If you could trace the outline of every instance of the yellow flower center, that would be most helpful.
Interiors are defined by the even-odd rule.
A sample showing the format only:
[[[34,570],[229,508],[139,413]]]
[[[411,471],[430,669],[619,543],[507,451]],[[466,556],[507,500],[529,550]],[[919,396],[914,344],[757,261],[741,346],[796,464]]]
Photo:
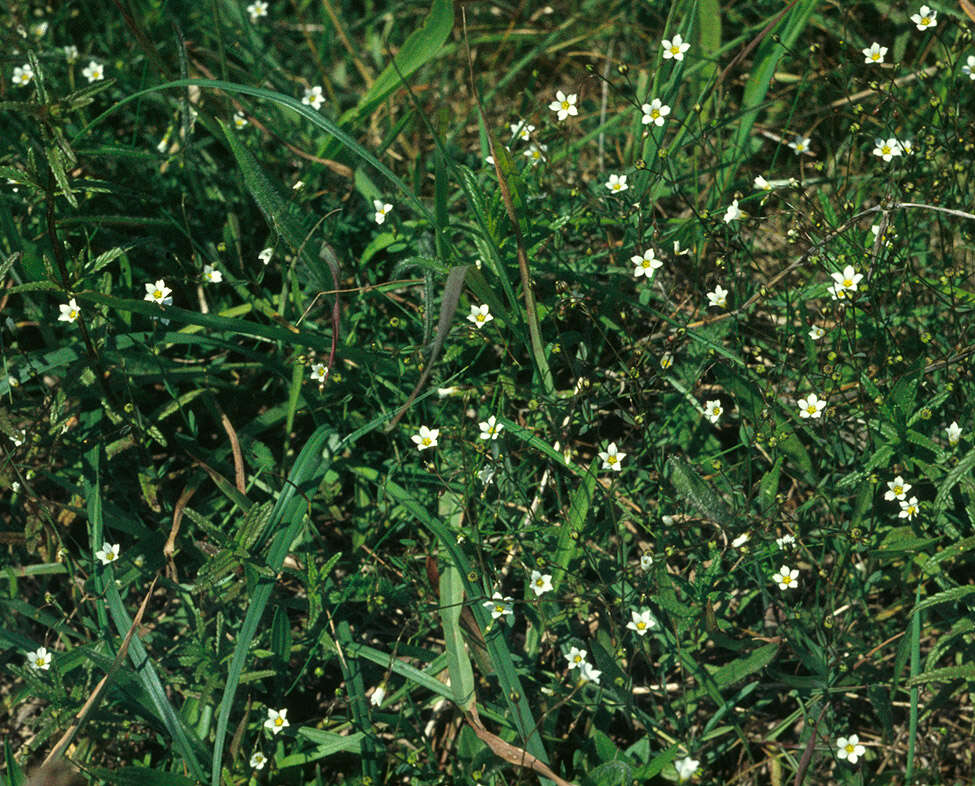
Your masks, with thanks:
[[[283,725],[283,719],[280,717],[278,717],[274,719],[274,724],[277,728]]]
[[[675,55],[679,54],[680,50],[678,46],[674,45],[670,48],[670,52],[674,55]]]
[[[479,322],[483,322],[485,319],[485,315],[483,314],[477,314],[475,319]]]
[[[423,445],[429,445],[432,443],[431,442],[430,438],[426,437],[422,438]]]
[[[573,660],[573,662],[577,664],[581,663],[582,659],[581,655],[576,655]]]
[[[782,583],[787,585],[791,583],[793,581],[792,580],[791,576],[783,576],[782,579]]]
[[[852,744],[848,743],[845,748],[845,752],[846,751],[848,755],[853,754],[855,751],[855,746]]]
[[[571,107],[568,101],[565,101],[561,102],[561,107],[563,110],[567,110]]]
[[[650,114],[652,118],[656,119],[660,117],[660,111],[657,109],[653,109]]]
[[[641,621],[636,624],[636,628],[639,630],[643,630],[646,628],[646,624],[642,621]]]
[[[853,283],[852,279],[848,278],[845,278],[843,282],[843,286],[847,288],[852,287]]]
[[[921,24],[927,26],[930,22],[930,18],[926,16],[921,18]]]
[[[898,485],[895,485],[893,489],[893,493],[898,496],[902,494],[903,492],[903,487]]]

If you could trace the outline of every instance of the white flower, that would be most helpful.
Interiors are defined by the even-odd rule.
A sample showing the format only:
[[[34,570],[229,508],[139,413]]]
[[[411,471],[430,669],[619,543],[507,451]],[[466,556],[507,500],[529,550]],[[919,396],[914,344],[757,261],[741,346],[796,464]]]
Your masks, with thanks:
[[[837,739],[836,743],[838,748],[837,755],[840,759],[849,761],[851,764],[855,764],[859,758],[864,755],[866,750],[864,746],[859,743],[858,735],[853,734],[847,738],[841,737]]]
[[[885,62],[884,58],[888,50],[888,47],[881,47],[877,42],[873,42],[870,48],[863,49],[862,51],[865,58],[865,63],[870,64],[880,64]]]
[[[905,518],[909,520],[913,520],[919,511],[918,501],[917,497],[912,496],[909,500],[900,500],[899,503],[901,509],[898,515],[899,518]]]
[[[787,534],[780,537],[776,538],[776,543],[780,549],[784,550],[791,547],[795,545],[795,538],[791,534]]]
[[[236,112],[233,117],[233,122],[236,129],[240,130],[247,126],[248,122],[245,116],[240,112]]]
[[[425,425],[420,427],[418,434],[412,435],[411,439],[416,444],[419,451],[438,446],[439,429],[430,429]]]
[[[89,83],[99,81],[104,79],[104,66],[95,61],[91,60],[87,66],[82,71],[82,75],[86,77]]]
[[[581,664],[580,671],[580,678],[585,681],[590,681],[597,685],[600,685],[600,678],[602,671],[595,669],[594,666],[587,661],[585,661]]]
[[[620,193],[627,190],[628,188],[626,175],[621,175],[611,174],[607,183],[605,183],[605,187],[614,193]]]
[[[602,461],[602,469],[609,469],[617,472],[621,471],[621,461],[627,454],[618,452],[617,447],[615,442],[609,444],[606,451],[601,451],[597,454]]]
[[[275,736],[290,725],[286,717],[287,713],[287,709],[275,710],[268,708],[267,711],[268,716],[264,723],[264,727],[272,732]]]
[[[962,73],[968,76],[971,80],[975,80],[975,55],[967,55],[966,65],[962,66]]]
[[[480,435],[480,439],[485,440],[495,440],[499,437],[500,433],[504,428],[503,424],[497,422],[495,416],[491,415],[486,421],[479,423]]]
[[[74,322],[76,321],[80,313],[78,305],[76,302],[75,298],[71,298],[67,304],[60,304],[59,306],[60,314],[58,318],[59,321]]]
[[[549,109],[557,113],[558,121],[564,121],[569,115],[576,116],[578,113],[576,106],[577,94],[571,94],[567,96],[560,90],[556,92],[556,99],[549,104]]]
[[[67,45],[62,48],[66,59],[69,64],[76,62],[79,56],[79,52],[77,46],[73,45]]]
[[[663,354],[659,361],[661,369],[665,370],[669,368],[673,365],[673,354],[669,352]]]
[[[312,369],[310,377],[312,381],[316,381],[322,383],[324,382],[328,374],[328,367],[323,363],[319,362],[312,365]]]
[[[796,587],[799,573],[798,569],[790,569],[787,565],[782,565],[778,573],[772,575],[772,581],[778,584],[779,589],[784,591]]]
[[[743,533],[734,539],[731,544],[731,548],[738,549],[744,545],[750,540],[751,536],[749,533]]]
[[[537,570],[533,570],[531,575],[530,584],[537,598],[547,592],[552,591],[553,587],[551,582],[552,576],[549,574],[542,574]]]
[[[574,646],[573,645],[565,655],[565,657],[568,662],[570,670],[580,667],[586,662],[587,656],[587,652]]]
[[[681,245],[679,240],[674,240],[673,245],[673,256],[679,256],[688,255],[691,253],[691,249],[681,249]]]
[[[901,140],[897,140],[898,145],[900,146],[901,150],[904,155],[910,155],[914,153],[913,141],[908,138]]]
[[[670,114],[671,109],[668,105],[664,105],[659,98],[655,98],[650,104],[643,104],[641,108],[643,113],[642,120],[643,125],[655,124],[658,127],[664,124],[666,116]]]
[[[705,403],[704,410],[704,415],[709,422],[716,425],[723,413],[723,409],[719,400],[710,400]]]
[[[762,175],[759,175],[754,178],[753,184],[756,189],[767,191],[771,191],[773,187]]]
[[[263,262],[264,265],[268,265],[272,258],[273,254],[273,250],[270,246],[262,250],[258,255],[258,259]]]
[[[51,654],[43,646],[34,651],[28,652],[26,656],[30,667],[36,670],[49,670],[52,662]]]
[[[266,764],[267,760],[266,756],[262,753],[258,751],[256,752],[250,757],[249,764],[253,769],[259,770],[263,769]]]
[[[113,544],[103,543],[101,549],[94,554],[100,560],[103,565],[108,565],[118,560],[120,552],[120,544]]]
[[[726,210],[723,220],[726,223],[730,223],[731,221],[740,219],[743,215],[743,214],[739,207],[739,203],[737,199],[734,199],[731,205]]]
[[[384,223],[387,214],[393,209],[393,205],[377,199],[378,200],[373,200],[373,205],[375,212],[374,219],[376,223],[380,225]]]
[[[374,690],[370,698],[370,702],[373,706],[380,707],[386,695],[385,683],[384,683],[377,686]]]
[[[663,40],[662,43],[664,59],[674,59],[681,62],[684,58],[684,53],[688,51],[690,47],[689,43],[683,42],[681,34],[676,34],[672,40]]]
[[[19,86],[26,86],[34,79],[34,73],[31,64],[24,64],[23,66],[15,67],[13,73],[13,83]]]
[[[644,609],[638,613],[635,609],[631,611],[631,621],[627,624],[627,628],[634,631],[641,637],[658,624],[653,616],[650,609]]]
[[[502,597],[501,593],[496,591],[492,596],[492,600],[484,601],[483,606],[491,609],[491,613],[492,619],[497,619],[504,616],[513,614],[512,605],[513,599],[509,596]]]
[[[922,31],[936,26],[936,22],[937,12],[932,10],[927,5],[921,5],[919,12],[914,14],[910,17],[911,21],[915,23],[917,30]]]
[[[535,166],[545,158],[544,154],[547,150],[547,146],[542,144],[536,144],[532,143],[523,153],[524,157],[528,158],[532,166]]]
[[[949,444],[953,446],[959,442],[962,434],[962,430],[955,420],[945,429],[948,438]]]
[[[144,298],[145,301],[154,302],[161,305],[171,305],[173,301],[171,295],[172,290],[166,286],[165,281],[161,279],[153,283],[145,283],[146,294]]]
[[[292,189],[293,191],[297,191],[301,190],[304,186],[304,181],[299,179],[293,184]]]
[[[814,341],[818,341],[825,335],[825,331],[822,327],[814,325],[810,329],[808,333],[809,337]]]
[[[483,327],[494,318],[490,313],[489,307],[486,303],[479,306],[471,305],[469,314],[466,319],[471,322],[479,329]]]
[[[211,283],[220,283],[223,279],[221,271],[210,265],[205,265],[203,271],[203,277],[206,282]]]
[[[49,23],[45,20],[43,20],[30,25],[30,34],[37,38],[40,38],[44,36],[49,28]]]
[[[833,283],[827,288],[827,292],[831,295],[831,300],[842,300],[846,299],[846,290],[841,284]]]
[[[8,435],[10,440],[12,441],[15,447],[19,447],[23,445],[26,440],[26,429],[21,429],[18,434],[12,434]]]
[[[268,3],[263,0],[256,0],[245,8],[251,18],[251,23],[256,23],[260,17],[267,16],[268,8]]]
[[[912,485],[905,482],[902,476],[898,475],[894,480],[887,483],[888,489],[884,495],[884,499],[888,501],[898,500],[902,500],[906,499],[906,492],[912,488]]]
[[[896,138],[889,138],[885,140],[879,137],[875,139],[875,147],[872,154],[882,158],[886,162],[891,161],[893,157],[900,156],[903,152],[900,144]]]
[[[800,417],[804,419],[810,418],[819,419],[827,404],[826,400],[822,400],[814,393],[810,393],[807,398],[797,400]]]
[[[635,265],[634,276],[638,278],[644,275],[648,280],[652,277],[655,270],[660,268],[663,264],[662,260],[655,258],[655,253],[652,248],[644,251],[642,256],[635,255],[631,257],[631,262]]]
[[[810,138],[804,137],[796,136],[793,141],[788,143],[788,146],[798,155],[804,153],[810,152],[809,150]]]
[[[857,273],[853,266],[847,265],[842,272],[835,272],[830,275],[837,284],[846,290],[856,291],[859,283],[862,279],[864,275]]]
[[[689,757],[676,760],[674,764],[680,783],[689,779],[698,771],[700,763],[699,761]]]
[[[725,308],[727,304],[727,299],[728,291],[719,285],[716,285],[713,291],[707,293],[707,298],[709,302],[709,307]]]
[[[309,105],[316,111],[320,109],[324,102],[323,89],[319,84],[305,89],[301,102],[304,105]]]
[[[493,466],[486,466],[477,472],[478,479],[485,485],[488,485],[492,483],[496,470]]]
[[[648,553],[643,553],[640,557],[640,568],[644,571],[648,571],[652,566],[653,562],[653,558],[652,554]]]
[[[513,136],[522,140],[523,141],[529,141],[533,132],[535,131],[535,125],[527,124],[524,120],[519,122],[510,124],[511,132]]]

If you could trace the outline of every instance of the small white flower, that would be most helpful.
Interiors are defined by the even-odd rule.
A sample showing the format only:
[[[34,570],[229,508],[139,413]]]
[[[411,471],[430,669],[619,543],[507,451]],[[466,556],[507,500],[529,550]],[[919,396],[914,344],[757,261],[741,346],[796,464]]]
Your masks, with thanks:
[[[738,549],[744,545],[750,540],[751,536],[749,533],[743,533],[734,539],[731,544],[731,548]]]
[[[727,304],[727,299],[728,291],[719,285],[716,285],[713,291],[707,293],[707,298],[709,302],[709,307],[725,308]]]
[[[297,191],[301,190],[304,186],[304,181],[299,179],[293,184],[292,189],[293,191]]]
[[[536,166],[540,162],[546,160],[544,155],[547,150],[547,146],[542,144],[536,144],[532,143],[523,153],[524,157],[528,158],[532,166]]]
[[[587,661],[585,661],[581,664],[580,671],[580,678],[584,681],[590,681],[597,685],[600,685],[600,678],[602,671],[595,669],[594,666]]]
[[[9,439],[13,442],[14,447],[19,447],[23,445],[26,440],[26,430],[22,429],[17,433],[9,435]]]
[[[549,574],[543,574],[537,570],[533,570],[531,576],[530,585],[537,598],[547,592],[552,591],[553,587],[551,582],[552,576]]]
[[[808,333],[809,337],[814,341],[818,341],[825,335],[825,331],[822,327],[814,325],[810,329]]]
[[[634,631],[642,638],[646,633],[657,625],[656,619],[654,618],[650,609],[644,609],[639,612],[635,610],[631,610],[631,619],[626,628]]]
[[[570,670],[581,667],[586,662],[587,654],[585,650],[581,650],[573,645],[565,655],[565,657],[568,662]]]
[[[905,518],[909,520],[913,520],[919,512],[918,499],[912,496],[909,500],[900,500],[899,503],[901,509],[898,515],[899,518]]]
[[[863,275],[859,273],[851,266],[847,265],[842,272],[835,272],[830,274],[836,284],[844,290],[856,291],[859,283],[862,279]]]
[[[885,62],[884,58],[888,50],[888,47],[881,47],[877,42],[873,42],[870,47],[862,50],[865,59],[865,63],[870,64],[881,64]]]
[[[846,290],[840,283],[833,283],[827,288],[827,292],[831,295],[831,300],[843,300],[847,299]]]
[[[471,322],[479,329],[483,327],[494,318],[490,313],[489,307],[486,303],[479,306],[471,305],[469,314],[466,319]]]
[[[905,482],[902,476],[898,475],[894,480],[887,483],[888,489],[884,495],[884,499],[888,501],[898,500],[902,500],[906,499],[906,492],[912,488],[912,485]]]
[[[302,104],[311,106],[315,111],[319,110],[324,103],[325,99],[323,95],[323,88],[319,84],[305,89],[301,102]]]
[[[790,569],[787,565],[782,565],[778,573],[772,575],[772,581],[778,584],[779,589],[784,591],[796,587],[799,574],[798,569]]]
[[[827,402],[818,398],[817,394],[811,392],[808,397],[797,401],[800,417],[804,419],[811,418],[817,419],[821,417],[822,411],[826,408]]]
[[[936,19],[938,13],[925,5],[921,5],[919,12],[914,14],[910,17],[912,22],[916,25],[917,30],[923,31],[929,28],[933,28],[937,24]]]
[[[236,112],[233,117],[233,122],[236,129],[240,130],[247,126],[248,122],[245,116],[240,112]]]
[[[503,424],[497,422],[495,416],[491,415],[486,421],[479,423],[480,435],[480,439],[485,440],[496,440],[504,428]]]
[[[272,732],[272,734],[277,735],[287,727],[291,725],[286,717],[287,713],[287,709],[275,710],[268,708],[267,711],[268,716],[264,723],[264,727]]]
[[[272,258],[273,254],[273,249],[270,247],[264,249],[258,254],[258,258],[264,265],[268,265]]]
[[[606,451],[601,451],[597,454],[602,461],[602,469],[609,469],[616,472],[621,471],[621,461],[627,454],[623,453],[619,453],[615,442],[609,444]]]
[[[36,670],[49,670],[52,662],[51,655],[43,645],[35,651],[29,652],[26,655],[30,667]]]
[[[628,189],[627,180],[627,175],[610,174],[608,182],[605,183],[605,187],[614,193],[620,193]]]
[[[69,64],[76,62],[79,56],[79,52],[77,46],[73,45],[67,45],[62,48],[66,59]]]
[[[737,199],[734,199],[731,205],[727,208],[723,218],[724,223],[730,223],[731,221],[740,219],[743,215],[743,214],[739,207],[739,203]]]
[[[847,738],[841,737],[837,739],[836,743],[838,748],[837,755],[840,759],[849,761],[850,764],[855,764],[859,758],[865,754],[866,750],[864,746],[859,743],[858,735],[853,734]]]
[[[256,752],[250,757],[249,764],[253,769],[259,770],[263,769],[266,764],[267,760],[266,756],[262,753],[258,751]]]
[[[962,66],[962,73],[968,76],[971,80],[975,80],[975,55],[968,55],[966,61],[966,65]]]
[[[958,444],[962,434],[962,430],[955,420],[945,429],[949,443],[949,444],[953,446]]]
[[[705,403],[704,410],[704,415],[708,421],[714,424],[718,423],[723,413],[723,409],[719,400],[710,400]]]
[[[13,80],[14,84],[22,87],[27,85],[34,79],[34,73],[30,64],[25,64],[22,66],[15,67],[13,73]]]
[[[577,98],[577,94],[566,95],[559,89],[556,93],[556,99],[549,104],[549,109],[557,113],[557,117],[560,122],[565,120],[569,116],[576,116],[578,113],[576,105]]]
[[[310,377],[312,381],[316,381],[322,383],[324,382],[328,374],[328,367],[323,363],[319,362],[312,365],[312,369]]]
[[[120,552],[120,544],[113,544],[103,543],[101,549],[96,552],[95,556],[100,560],[103,565],[108,565],[118,560]]]
[[[210,265],[205,265],[203,271],[203,278],[208,283],[220,283],[223,279],[221,271]]]
[[[645,571],[649,571],[653,564],[653,558],[652,554],[648,553],[643,553],[640,557],[640,566],[641,570]]]
[[[670,368],[673,364],[673,354],[669,352],[663,354],[659,361],[661,369],[666,370]]]
[[[776,539],[776,543],[779,548],[783,550],[790,548],[795,545],[795,538],[790,534],[786,534]]]
[[[492,484],[496,469],[492,466],[488,465],[479,470],[477,474],[478,479],[486,486]]]
[[[374,690],[370,698],[370,702],[373,706],[380,707],[386,695],[385,683],[384,683],[377,686]]]
[[[535,126],[527,123],[524,121],[518,121],[520,122],[510,124],[512,136],[523,141],[528,141],[531,139],[531,135],[535,130]]]
[[[794,150],[795,154],[799,155],[803,153],[809,153],[810,138],[806,137],[796,136],[793,141],[788,143],[789,147]]]
[[[412,435],[411,439],[416,444],[419,452],[429,448],[436,447],[438,443],[439,429],[430,429],[424,425],[420,427],[418,434]]]
[[[672,40],[662,40],[663,55],[664,59],[673,59],[677,61],[683,61],[685,53],[689,50],[690,44],[683,41],[681,34],[676,34]]]
[[[910,138],[901,140],[897,140],[898,144],[900,147],[903,155],[912,155],[914,152],[913,142]]]
[[[72,323],[75,322],[80,314],[79,308],[75,298],[71,298],[67,304],[60,304],[59,308],[60,312],[58,320]]]
[[[673,256],[679,256],[688,255],[691,253],[691,249],[681,249],[681,245],[679,240],[674,240],[673,245]]]
[[[513,600],[510,596],[502,596],[500,592],[494,592],[491,600],[483,601],[483,606],[490,609],[492,618],[495,620],[504,616],[513,614],[512,606]]]
[[[762,175],[759,175],[754,178],[753,184],[756,189],[761,190],[767,191],[771,191],[773,187]]]
[[[256,23],[260,17],[267,16],[268,10],[268,3],[263,0],[256,0],[245,8],[250,16],[252,23]]]
[[[643,104],[641,108],[643,114],[642,119],[642,124],[645,125],[653,124],[657,126],[663,126],[666,116],[670,114],[671,110],[670,106],[662,104],[660,98],[656,98],[649,104]]]
[[[637,278],[644,276],[649,280],[653,275],[656,270],[663,266],[663,261],[655,257],[655,251],[651,248],[644,251],[642,256],[635,255],[631,257],[631,261],[634,265],[634,276]]]
[[[87,66],[82,71],[82,75],[87,78],[88,82],[91,83],[105,79],[104,78],[104,66],[95,61],[91,60]]]
[[[32,36],[36,38],[42,38],[48,30],[50,24],[46,21],[42,20],[31,25],[29,29]]]
[[[393,205],[377,199],[378,200],[373,200],[373,205],[375,212],[374,219],[376,223],[380,225],[384,223],[387,214],[389,214],[393,208]]]
[[[699,761],[689,757],[676,760],[674,764],[678,776],[678,780],[682,782],[690,779],[698,770],[700,763]]]
[[[903,151],[901,146],[896,138],[890,138],[886,139],[880,138],[875,138],[875,149],[872,151],[874,155],[880,157],[886,162],[891,161],[893,157],[901,156]]]
[[[171,305],[173,301],[171,296],[172,290],[166,286],[165,281],[161,279],[153,283],[145,283],[146,294],[144,298],[145,301],[154,302],[161,305]]]

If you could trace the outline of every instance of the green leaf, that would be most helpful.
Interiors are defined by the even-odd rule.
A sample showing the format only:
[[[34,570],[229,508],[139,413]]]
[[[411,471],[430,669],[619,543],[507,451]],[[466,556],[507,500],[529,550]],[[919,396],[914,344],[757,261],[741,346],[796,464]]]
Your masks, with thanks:
[[[271,650],[278,659],[286,664],[290,661],[290,657],[292,645],[292,637],[290,623],[286,609],[282,606],[278,606],[275,610],[271,628]]]
[[[926,598],[915,605],[911,612],[912,616],[921,611],[934,606],[949,602],[957,602],[975,594],[975,585],[964,585],[940,592]]]
[[[573,492],[568,513],[560,528],[553,567],[557,569],[557,579],[562,579],[581,546],[581,536],[591,506],[597,478],[597,460],[593,461],[582,481]]]
[[[454,565],[446,565],[441,573],[439,585],[440,595],[440,614],[444,632],[447,660],[452,692],[452,701],[466,713],[476,702],[473,671],[459,622],[464,605],[464,585],[459,571]]]
[[[673,456],[666,462],[666,470],[670,480],[679,495],[688,501],[701,516],[710,521],[725,527],[732,525],[732,518],[730,512],[725,504],[709,484],[682,458]]]
[[[910,678],[907,683],[908,687],[911,687],[932,682],[949,682],[957,680],[975,681],[975,664],[968,663],[960,665],[944,667],[924,672]]]

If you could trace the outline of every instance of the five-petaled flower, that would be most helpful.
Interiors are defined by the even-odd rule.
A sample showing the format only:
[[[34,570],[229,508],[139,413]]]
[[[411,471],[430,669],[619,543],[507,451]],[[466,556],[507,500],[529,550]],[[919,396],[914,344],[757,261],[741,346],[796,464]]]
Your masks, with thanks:
[[[724,411],[719,400],[709,400],[705,403],[704,410],[704,414],[708,421],[715,425],[719,420]]]
[[[819,399],[816,393],[810,393],[807,398],[799,399],[797,402],[800,417],[804,419],[811,418],[818,419],[827,405],[826,400]]]
[[[372,201],[375,212],[374,219],[379,226],[383,224],[387,215],[393,210],[393,204],[385,203],[382,200],[376,199]]]
[[[43,646],[34,651],[28,652],[26,656],[30,667],[36,670],[49,670],[52,662],[51,654]]]
[[[477,329],[482,328],[485,324],[493,319],[488,305],[484,304],[477,306],[471,304],[469,314],[466,319],[473,323]]]
[[[887,138],[886,140],[879,137],[875,139],[875,147],[872,151],[875,156],[881,157],[885,162],[891,161],[893,157],[902,156],[903,150],[901,143],[895,138]]]
[[[810,152],[809,150],[810,138],[806,137],[796,136],[788,145],[795,153],[797,155]]]
[[[894,480],[887,483],[888,489],[884,495],[884,499],[888,501],[899,500],[904,500],[906,497],[906,492],[912,488],[912,485],[905,482],[902,476],[898,475]]]
[[[681,34],[676,34],[672,40],[663,40],[662,43],[664,59],[673,59],[677,61],[682,61],[686,52],[690,49],[690,44],[683,41]]]
[[[918,501],[917,497],[913,496],[911,498],[906,500],[902,499],[899,502],[901,509],[898,515],[899,518],[907,518],[909,521],[914,519],[919,511]]]
[[[743,215],[743,214],[739,207],[738,199],[734,199],[731,205],[727,208],[723,218],[724,223],[730,223],[731,221],[740,219]]]
[[[76,62],[79,56],[79,52],[76,45],[67,45],[62,48],[66,59],[69,64]]]
[[[386,690],[385,683],[380,683],[374,690],[370,698],[370,702],[373,706],[380,707],[386,695]]]
[[[814,325],[810,329],[808,333],[809,337],[814,341],[818,341],[825,335],[825,331],[822,327]]]
[[[312,365],[311,377],[311,381],[324,382],[328,374],[328,367],[323,363],[319,362]]]
[[[791,547],[795,545],[795,538],[790,534],[786,534],[776,539],[776,543],[779,548],[783,550]]]
[[[99,81],[104,79],[104,66],[93,60],[91,60],[87,66],[82,71],[82,75],[86,77],[89,83]]]
[[[631,630],[635,631],[641,637],[645,635],[648,631],[656,626],[657,622],[653,616],[650,609],[644,609],[641,611],[631,610],[631,619],[626,627]]]
[[[509,596],[503,596],[497,591],[492,594],[492,599],[483,602],[483,606],[491,610],[492,619],[497,619],[504,616],[513,614],[512,605],[513,599]]]
[[[754,188],[765,191],[771,191],[773,187],[762,175],[759,175],[754,178],[753,182]]]
[[[498,423],[495,416],[491,415],[486,421],[479,423],[480,435],[480,439],[485,440],[495,440],[499,438],[500,433],[504,428],[503,424]]]
[[[880,46],[878,42],[873,42],[871,46],[862,50],[865,59],[865,63],[870,64],[881,64],[885,62],[884,58],[889,48]]]
[[[966,64],[962,66],[962,73],[968,76],[971,80],[975,80],[975,55],[969,55],[966,60]]]
[[[605,183],[605,187],[614,193],[620,193],[628,189],[627,180],[627,175],[610,174],[608,182]]]
[[[655,270],[660,268],[663,264],[662,260],[655,258],[655,251],[651,248],[644,251],[643,256],[635,255],[631,257],[631,261],[634,265],[634,276],[638,278],[644,275],[648,280],[652,277]]]
[[[957,445],[960,440],[962,434],[962,430],[955,420],[945,429],[948,438],[949,444],[953,446]]]
[[[235,129],[240,130],[247,126],[248,122],[245,116],[240,112],[236,112],[233,117],[233,121]]]
[[[836,742],[838,748],[837,755],[841,760],[849,761],[850,764],[856,764],[859,758],[865,754],[866,749],[859,741],[858,735],[854,734],[847,738],[839,737]]]
[[[556,99],[549,104],[549,109],[557,113],[558,121],[564,121],[569,115],[576,116],[578,113],[576,106],[577,94],[566,95],[560,89],[556,93]]]
[[[257,770],[263,769],[267,761],[267,757],[259,751],[252,754],[249,761],[249,765],[253,768]]]
[[[103,543],[102,547],[94,554],[100,560],[103,565],[108,565],[118,560],[120,552],[120,544],[113,544]]]
[[[666,117],[671,111],[670,106],[662,104],[660,98],[656,98],[649,104],[643,104],[641,108],[643,114],[642,121],[643,125],[655,124],[657,126],[663,126]]]
[[[305,89],[301,102],[304,105],[310,105],[315,111],[319,110],[324,103],[325,99],[323,95],[323,88],[319,84]]]
[[[727,300],[728,290],[724,289],[721,285],[716,285],[714,291],[706,293],[710,308],[711,307],[725,308],[727,304]]]
[[[652,567],[653,563],[653,558],[652,554],[648,553],[643,553],[640,557],[640,568],[644,571],[648,571]]]
[[[58,318],[58,321],[75,322],[80,314],[79,308],[75,298],[71,298],[67,304],[60,304],[59,306],[60,314]]]
[[[608,446],[606,451],[601,451],[597,454],[602,461],[601,469],[609,469],[617,472],[621,471],[621,461],[627,454],[623,453],[619,453],[615,442],[611,442]]]
[[[153,283],[145,283],[146,294],[144,298],[145,301],[154,302],[161,305],[171,305],[173,301],[171,296],[172,290],[166,286],[165,281],[161,279]]]
[[[252,23],[256,23],[260,17],[267,16],[268,10],[268,3],[263,0],[256,0],[245,8],[250,16]]]
[[[273,254],[273,249],[270,247],[265,248],[258,254],[258,258],[264,265],[268,265],[272,258]]]
[[[264,723],[264,727],[272,732],[275,736],[291,724],[286,717],[287,713],[287,709],[276,710],[268,708],[267,711],[268,716]]]
[[[690,757],[685,757],[674,762],[674,766],[676,770],[679,782],[683,782],[690,779],[698,770],[700,762]]]
[[[831,276],[835,283],[834,290],[834,295],[839,296],[841,292],[845,294],[846,291],[857,291],[859,282],[863,279],[863,274],[858,273],[851,265],[847,265],[841,272],[832,272]]]
[[[543,144],[536,144],[532,143],[522,154],[528,159],[532,166],[536,166],[541,161],[545,158],[544,154],[547,150],[547,146]]]
[[[26,86],[34,79],[34,72],[30,64],[25,64],[22,66],[15,67],[13,73],[13,83],[19,86]]]
[[[554,588],[551,581],[552,577],[550,574],[543,574],[537,570],[533,570],[531,575],[530,582],[531,587],[536,596],[539,597],[545,593],[550,591]]]
[[[222,272],[211,265],[208,264],[204,266],[203,273],[203,279],[208,283],[219,283],[223,281]]]
[[[602,671],[594,668],[594,666],[587,661],[585,661],[581,664],[579,677],[584,681],[590,681],[599,686]]]
[[[916,25],[917,30],[922,31],[936,26],[936,22],[937,12],[931,9],[927,5],[922,5],[917,13],[914,14],[910,17],[912,22]]]
[[[412,435],[411,439],[416,445],[418,450],[420,451],[437,446],[439,434],[439,429],[430,429],[423,424],[417,434]]]
[[[525,121],[521,121],[509,125],[513,136],[522,140],[523,141],[529,141],[533,132],[535,131],[535,126],[527,123]]]
[[[772,575],[772,581],[778,584],[779,589],[784,591],[796,587],[799,574],[798,569],[790,569],[787,565],[782,565],[778,573]]]
[[[580,667],[586,662],[587,654],[585,650],[581,650],[573,645],[565,655],[565,657],[568,662],[570,670]]]

